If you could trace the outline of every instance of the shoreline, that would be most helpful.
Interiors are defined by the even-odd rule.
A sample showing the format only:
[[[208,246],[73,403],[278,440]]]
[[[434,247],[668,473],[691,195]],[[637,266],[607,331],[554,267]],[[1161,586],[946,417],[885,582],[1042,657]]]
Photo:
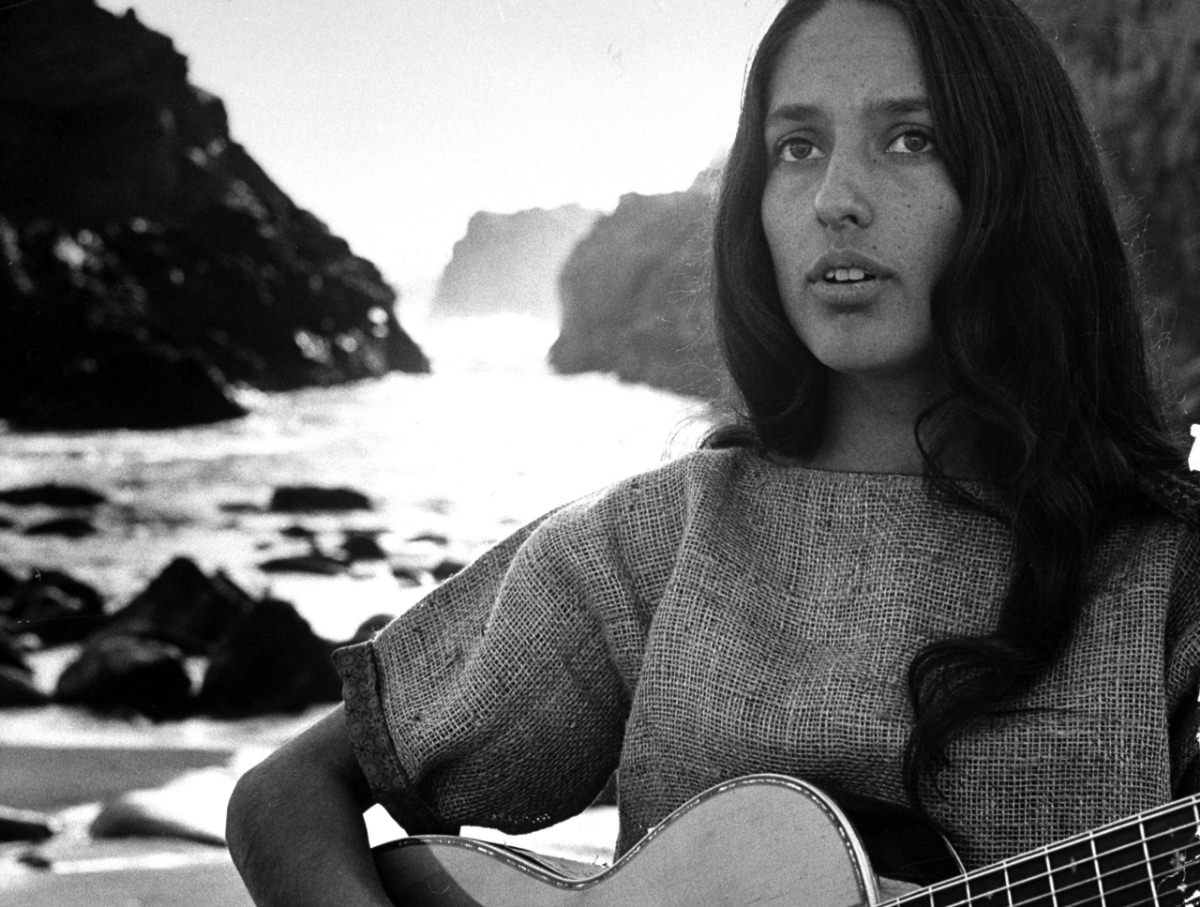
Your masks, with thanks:
[[[91,907],[96,904],[138,904],[147,907],[250,907],[251,903],[223,842],[224,809],[236,778],[271,747],[199,748],[146,745],[25,745],[0,742],[0,803],[47,813],[58,826],[58,832],[46,841],[0,843],[0,903],[32,907]],[[600,805],[549,828],[523,836],[508,836],[490,829],[463,828],[463,835],[523,847],[542,853],[601,865],[610,860],[617,833],[617,807]],[[120,818],[108,822],[115,836],[93,836],[93,823],[115,804],[131,804],[146,811],[140,821],[159,824],[123,832]],[[378,805],[363,816],[373,846],[403,835],[401,830]],[[170,832],[171,824],[201,833],[197,836]]]
[[[236,750],[144,746],[135,748],[118,745],[45,746],[15,744],[0,742],[0,759],[5,767],[0,774],[0,804],[52,814],[74,807],[107,801],[133,790],[161,787],[188,772],[219,767],[231,767],[238,755]]]

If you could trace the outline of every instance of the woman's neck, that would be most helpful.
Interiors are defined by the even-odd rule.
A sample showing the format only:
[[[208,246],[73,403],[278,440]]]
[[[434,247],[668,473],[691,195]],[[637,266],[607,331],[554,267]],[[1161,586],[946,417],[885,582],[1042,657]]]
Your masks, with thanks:
[[[917,443],[914,429],[919,415],[945,393],[939,382],[875,381],[831,374],[828,387],[827,410],[820,444],[810,456],[803,458],[803,464],[812,468],[836,471],[919,475],[925,471],[924,461]],[[976,472],[960,453],[967,446],[957,437],[949,448],[943,451],[942,467],[953,477],[972,478]]]

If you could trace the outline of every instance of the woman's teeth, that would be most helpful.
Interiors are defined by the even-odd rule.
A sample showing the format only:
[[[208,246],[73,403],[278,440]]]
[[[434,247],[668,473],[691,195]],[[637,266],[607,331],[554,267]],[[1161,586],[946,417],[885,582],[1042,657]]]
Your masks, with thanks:
[[[860,268],[838,268],[826,271],[823,278],[827,281],[836,282],[852,282],[865,280],[866,279],[875,279]]]

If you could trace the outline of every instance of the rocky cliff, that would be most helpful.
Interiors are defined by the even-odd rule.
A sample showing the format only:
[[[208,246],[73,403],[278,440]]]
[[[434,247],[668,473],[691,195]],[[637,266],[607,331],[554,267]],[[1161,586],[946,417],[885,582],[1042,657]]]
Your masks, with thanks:
[[[1103,153],[1102,159],[1126,234],[1133,240],[1151,328],[1170,335],[1169,362],[1177,393],[1184,397],[1182,421],[1200,422],[1200,284],[1195,277],[1200,273],[1200,29],[1194,0],[1162,0],[1153,4],[1132,0],[1024,0],[1037,19],[1054,36],[1092,122]]]
[[[392,313],[396,295],[371,263],[357,256],[314,215],[296,206],[230,135],[223,103],[188,83],[186,60],[166,37],[143,26],[131,12],[117,18],[86,0],[41,0],[0,10],[0,374],[0,418],[28,427],[160,427],[223,419],[242,412],[227,392],[231,382],[273,390],[375,377],[391,370],[426,371],[429,363]]]
[[[625,194],[612,214],[602,217],[566,260],[559,280],[562,305],[560,333],[550,352],[550,363],[558,372],[608,371],[626,380],[641,382],[687,394],[712,398],[720,393],[724,376],[711,332],[711,296],[707,286],[709,227],[712,201],[706,178],[688,191],[652,196]]]
[[[558,317],[558,276],[563,263],[577,242],[588,232],[599,215],[578,205],[569,205],[549,210],[532,209],[509,214],[479,212],[470,219],[465,236],[455,244],[452,256],[440,279],[431,312],[434,317],[452,317],[507,313],[525,314],[550,319]]]

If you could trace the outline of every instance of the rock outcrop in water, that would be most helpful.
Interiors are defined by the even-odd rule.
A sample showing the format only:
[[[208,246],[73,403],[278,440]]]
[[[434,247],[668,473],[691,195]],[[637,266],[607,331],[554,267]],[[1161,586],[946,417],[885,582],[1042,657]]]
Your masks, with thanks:
[[[560,280],[562,307],[560,334],[550,350],[550,364],[560,372],[611,371],[627,381],[641,382],[682,393],[712,398],[720,393],[724,374],[711,333],[711,297],[707,284],[709,229],[712,199],[702,179],[689,191],[653,196],[625,194],[612,214],[601,218],[565,261]]]
[[[465,236],[456,243],[451,259],[440,278],[431,311],[433,317],[454,317],[510,313],[555,319],[558,315],[558,276],[563,263],[575,245],[591,228],[600,214],[577,205],[567,205],[553,209],[532,209],[509,214],[479,212],[470,219]]]
[[[220,420],[243,412],[227,391],[232,383],[272,390],[338,383],[398,371],[428,371],[428,361],[394,316],[395,294],[371,263],[357,256],[314,215],[296,206],[231,136],[222,102],[188,83],[186,61],[168,38],[144,27],[131,12],[117,18],[86,0],[41,0],[0,10],[0,389],[0,416],[19,426],[45,428],[163,427]]]

